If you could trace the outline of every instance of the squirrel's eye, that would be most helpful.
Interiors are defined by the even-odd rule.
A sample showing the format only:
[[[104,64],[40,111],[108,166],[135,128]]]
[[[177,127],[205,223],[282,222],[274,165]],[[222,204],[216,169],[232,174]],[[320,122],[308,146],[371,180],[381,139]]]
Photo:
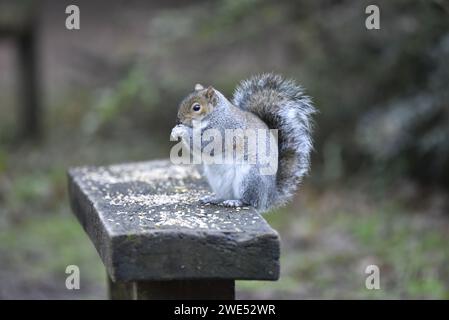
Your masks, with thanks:
[[[197,112],[201,109],[201,105],[197,103],[196,103],[192,105],[192,110],[196,112]]]

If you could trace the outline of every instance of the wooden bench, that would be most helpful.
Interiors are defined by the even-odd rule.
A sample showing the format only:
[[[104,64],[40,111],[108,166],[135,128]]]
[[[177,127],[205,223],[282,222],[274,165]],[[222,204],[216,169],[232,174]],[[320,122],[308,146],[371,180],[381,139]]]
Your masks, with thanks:
[[[111,299],[234,299],[234,280],[277,280],[279,276],[279,259],[280,251],[279,236],[255,210],[249,207],[233,208],[200,204],[197,199],[209,193],[208,186],[195,167],[174,165],[167,161],[154,161],[142,163],[117,165],[106,167],[88,167],[69,169],[69,192],[72,209],[94,244],[106,268],[109,278],[109,293]]]

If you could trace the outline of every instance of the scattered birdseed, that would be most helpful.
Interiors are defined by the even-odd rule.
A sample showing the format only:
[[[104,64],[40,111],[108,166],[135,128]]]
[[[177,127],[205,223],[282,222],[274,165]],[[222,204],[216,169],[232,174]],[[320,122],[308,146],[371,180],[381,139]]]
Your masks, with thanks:
[[[112,230],[123,231],[135,229],[140,230],[184,228],[193,230],[240,231],[248,229],[257,229],[259,223],[264,223],[254,211],[243,213],[239,210],[250,210],[250,207],[224,208],[217,210],[215,205],[199,203],[200,198],[211,193],[206,189],[207,185],[202,183],[201,176],[195,167],[168,164],[161,161],[159,166],[153,162],[151,164],[147,163],[119,165],[110,167],[90,168],[89,167],[78,169],[77,182],[84,191],[88,193],[97,208],[105,221],[110,221]]]

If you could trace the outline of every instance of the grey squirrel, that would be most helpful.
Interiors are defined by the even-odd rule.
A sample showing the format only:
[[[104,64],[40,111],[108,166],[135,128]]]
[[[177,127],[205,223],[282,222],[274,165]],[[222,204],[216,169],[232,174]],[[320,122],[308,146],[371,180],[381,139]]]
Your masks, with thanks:
[[[204,173],[215,195],[203,198],[201,202],[233,207],[249,205],[263,212],[285,204],[293,197],[304,175],[308,172],[312,147],[312,115],[316,112],[311,100],[293,80],[287,80],[278,75],[269,73],[256,76],[241,82],[235,90],[231,102],[221,93],[211,86],[205,88],[198,83],[195,88],[180,104],[177,117],[177,125],[173,128],[171,136],[176,139],[181,138],[192,151],[192,138],[195,126],[198,125],[202,139],[207,129],[217,129],[222,132],[227,129],[278,129],[276,152],[277,170],[272,174],[261,174],[259,161],[249,165],[235,164],[204,164]],[[233,149],[241,152],[249,148],[240,147],[234,142]],[[201,148],[205,147],[205,142],[201,141]]]

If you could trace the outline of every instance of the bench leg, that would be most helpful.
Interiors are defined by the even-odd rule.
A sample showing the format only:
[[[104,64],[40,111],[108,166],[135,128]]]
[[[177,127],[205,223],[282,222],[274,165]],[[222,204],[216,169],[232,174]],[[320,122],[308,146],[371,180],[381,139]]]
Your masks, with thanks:
[[[221,300],[226,299],[231,300],[235,299],[235,284],[234,280],[181,280],[159,281],[120,282],[114,282],[108,278],[109,288],[109,298],[113,300],[128,299],[136,300],[161,299],[214,299]]]

